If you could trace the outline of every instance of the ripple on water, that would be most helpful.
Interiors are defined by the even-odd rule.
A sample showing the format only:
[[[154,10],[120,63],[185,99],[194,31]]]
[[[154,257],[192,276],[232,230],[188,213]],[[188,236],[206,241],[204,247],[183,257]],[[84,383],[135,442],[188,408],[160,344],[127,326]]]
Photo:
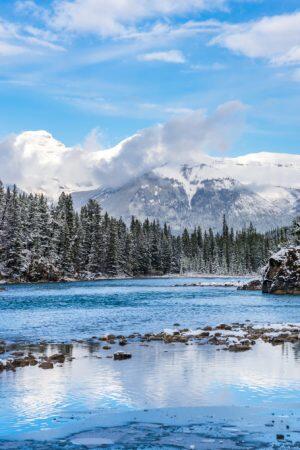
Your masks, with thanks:
[[[19,369],[14,373],[6,372],[0,375],[1,408],[0,413],[0,438],[22,435],[26,432],[42,429],[56,429],[67,423],[78,423],[92,413],[102,416],[109,412],[117,412],[153,409],[193,407],[261,406],[292,405],[298,403],[300,387],[299,370],[299,360],[295,359],[295,348],[290,344],[285,344],[283,353],[281,346],[273,347],[269,344],[259,343],[250,351],[242,354],[220,351],[214,346],[185,345],[181,344],[169,345],[152,342],[149,347],[142,347],[137,343],[128,344],[126,348],[133,356],[131,360],[117,362],[105,357],[120,348],[113,344],[110,352],[97,347],[91,348],[77,344],[72,348],[72,355],[76,358],[71,362],[67,361],[62,367],[56,366],[52,371],[43,371],[36,366]],[[59,350],[51,346],[51,354]]]
[[[287,296],[282,297],[266,295],[256,292],[237,291],[235,287],[195,287],[191,286],[175,287],[178,279],[112,280],[108,281],[6,286],[6,290],[0,293],[0,338],[7,339],[33,340],[42,339],[58,341],[69,340],[73,338],[85,338],[95,334],[110,332],[128,334],[134,331],[144,332],[149,331],[159,331],[178,322],[183,326],[192,328],[209,323],[214,324],[222,322],[244,322],[248,319],[257,323],[300,321],[300,298]],[[182,278],[179,283],[195,282],[195,279]],[[221,278],[209,280],[221,282]],[[235,277],[229,280],[236,281]]]
[[[137,344],[129,344],[127,349],[134,354],[132,360],[117,362],[106,358],[107,353],[100,349],[74,344],[72,351],[76,359],[50,371],[44,371],[35,366],[0,374],[0,439],[6,437],[10,439],[38,430],[56,430],[65,426],[76,427],[90,416],[105,417],[105,414],[155,409],[197,407],[266,406],[272,408],[277,404],[298,408],[300,385],[300,346],[290,344],[274,347],[268,344],[257,343],[251,351],[241,354],[219,351],[214,346],[182,345],[168,345],[152,342],[149,347],[142,347]],[[160,331],[166,328],[172,328],[175,322],[192,329],[205,324],[244,322],[265,323],[300,322],[300,298],[267,296],[255,292],[238,291],[233,287],[173,287],[179,279],[148,279],[144,280],[121,280],[81,283],[8,286],[6,291],[0,293],[0,338],[15,340],[35,341],[45,339],[59,342],[101,335],[108,332],[127,335],[134,332]],[[72,442],[65,442],[65,448],[73,448]],[[181,279],[182,284],[196,279]],[[221,432],[233,433],[233,427]],[[165,446],[172,445],[166,438]],[[201,435],[199,439],[212,439]]]

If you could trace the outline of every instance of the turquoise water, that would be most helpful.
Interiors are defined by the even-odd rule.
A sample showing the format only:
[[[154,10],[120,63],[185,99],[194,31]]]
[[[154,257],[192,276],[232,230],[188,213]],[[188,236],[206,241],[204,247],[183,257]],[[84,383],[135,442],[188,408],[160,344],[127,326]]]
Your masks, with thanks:
[[[300,298],[289,296],[284,297],[264,295],[259,292],[247,292],[237,291],[235,287],[174,287],[175,284],[191,283],[199,280],[192,278],[177,279],[167,279],[114,280],[108,281],[29,285],[8,285],[5,291],[0,293],[0,338],[12,340],[34,340],[43,339],[55,341],[67,341],[73,338],[85,338],[107,332],[114,332],[126,334],[134,332],[159,331],[178,322],[183,326],[192,328],[205,324],[216,324],[222,322],[244,322],[248,320],[258,323],[300,322]],[[219,282],[223,279],[200,279],[205,282]]]
[[[261,440],[267,440],[268,445],[276,442],[276,433],[288,434],[293,443],[299,440],[300,396],[300,344],[289,344],[273,347],[269,344],[259,343],[246,353],[238,354],[223,351],[214,346],[200,346],[195,343],[170,345],[152,342],[146,347],[138,343],[130,343],[125,350],[132,353],[132,359],[118,362],[106,357],[121,348],[115,343],[108,352],[97,345],[88,343],[74,344],[69,351],[75,359],[53,369],[44,371],[36,366],[0,373],[0,448],[41,449],[64,448],[85,449],[88,442],[96,442],[91,448],[133,449],[144,448],[201,448],[205,449],[262,448]],[[250,321],[256,323],[300,322],[300,298],[262,295],[258,292],[237,291],[235,287],[175,287],[175,284],[193,283],[199,279],[171,279],[118,280],[93,282],[8,286],[0,295],[0,338],[19,341],[31,341],[44,340],[60,342],[113,332],[128,334],[133,332],[160,331],[165,328],[172,328],[175,322],[190,328],[210,324]],[[52,355],[60,350],[54,343],[45,350]],[[221,282],[219,279],[200,279],[206,282]],[[85,431],[87,434],[73,435]]]

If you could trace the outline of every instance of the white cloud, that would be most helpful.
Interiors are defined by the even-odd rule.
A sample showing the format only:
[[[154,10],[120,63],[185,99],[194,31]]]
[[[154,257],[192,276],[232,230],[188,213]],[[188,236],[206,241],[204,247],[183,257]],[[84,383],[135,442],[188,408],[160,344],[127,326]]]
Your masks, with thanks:
[[[95,164],[99,165],[102,158],[106,158],[114,154],[114,150],[102,151],[100,146],[96,143],[94,134],[88,137],[83,146],[71,147],[67,147],[55,139],[47,131],[30,131],[24,132],[19,135],[12,135],[0,143],[0,178],[6,183],[11,184],[15,183],[21,188],[27,191],[42,192],[50,197],[55,198],[62,190],[69,191],[81,189],[85,187],[94,187],[98,184],[98,180],[93,177],[93,173]]]
[[[284,54],[281,55],[274,58],[273,59],[273,63],[280,66],[281,65],[296,65],[300,63],[300,43],[299,46],[296,46],[292,48]]]
[[[228,67],[224,64],[219,63],[217,62],[213,62],[215,63],[207,64],[193,64],[190,66],[190,70],[193,71],[197,72],[214,71],[219,71],[224,70]]]
[[[122,142],[116,147],[110,150],[109,155],[112,151],[117,155],[109,160],[103,159],[100,164],[95,164],[93,171],[93,177],[100,184],[107,186],[118,186],[131,179],[165,163],[183,163],[202,160],[205,154],[212,152],[222,152],[228,150],[236,138],[242,131],[244,105],[237,101],[232,101],[219,106],[214,113],[208,116],[201,110],[195,110],[173,118],[169,122],[144,129]]]
[[[294,12],[296,13],[280,15],[269,17],[265,17],[257,21],[232,25],[224,25],[224,31],[211,41],[212,44],[218,44],[235,52],[251,58],[262,58],[267,59],[270,63],[278,65],[291,64],[296,64],[300,63],[300,12]]]
[[[144,54],[139,56],[138,59],[142,61],[158,61],[168,63],[182,64],[186,62],[185,56],[184,55],[181,51],[177,50],[170,50],[168,51],[152,52]]]
[[[0,18],[0,56],[16,56],[21,54],[25,52],[26,48],[20,42],[18,39],[18,32],[17,27],[13,24],[5,21]]]
[[[6,42],[1,42],[0,40],[0,56],[14,56],[19,55],[26,52],[26,48],[23,47],[18,45],[11,44]]]
[[[66,30],[77,33],[93,33],[104,37],[121,36],[133,30],[142,20],[162,18],[207,10],[224,8],[228,0],[150,0],[74,0],[64,0],[55,3],[54,13],[51,19],[51,24],[57,28]]]
[[[167,162],[179,163],[184,162],[199,161],[207,153],[227,150],[242,129],[243,113],[244,106],[239,101],[234,101],[219,106],[214,113],[208,116],[201,110],[197,110],[175,117],[167,123],[157,125],[140,131],[133,136],[121,142],[113,148],[102,149],[98,143],[97,136],[94,132],[87,138],[83,146],[69,148],[57,141],[46,131],[25,132],[17,136],[11,136],[0,144],[0,163],[1,171],[0,176],[5,183],[15,183],[24,190],[42,192],[55,198],[62,189],[69,191],[95,188],[100,185],[107,186],[116,186]]]
[[[182,41],[186,39],[194,38],[198,35],[209,34],[215,34],[223,30],[223,25],[214,20],[209,20],[205,21],[189,21],[185,23],[177,24],[156,22],[150,26],[142,27],[138,29],[132,28],[117,39],[111,39],[106,42],[94,47],[92,50],[87,50],[78,54],[75,63],[81,65],[97,64],[104,61],[125,58],[138,58],[148,53],[156,53],[160,49],[162,45],[167,49],[172,48],[178,41]]]
[[[0,56],[3,56],[12,58],[17,57],[22,54],[41,55],[44,49],[58,51],[65,50],[61,46],[54,42],[56,37],[53,33],[29,26],[18,25],[4,20],[0,18]]]

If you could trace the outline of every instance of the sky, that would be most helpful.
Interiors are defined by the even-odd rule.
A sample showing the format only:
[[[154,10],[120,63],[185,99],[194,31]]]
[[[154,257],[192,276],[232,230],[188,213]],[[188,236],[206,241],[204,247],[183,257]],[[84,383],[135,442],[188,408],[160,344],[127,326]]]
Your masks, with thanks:
[[[96,134],[103,148],[111,147],[140,130],[158,130],[175,146],[174,135],[166,132],[181,127],[182,134],[193,136],[192,148],[199,138],[204,142],[205,151],[212,154],[226,153],[231,156],[262,151],[300,154],[300,0],[39,0],[0,0],[0,137],[3,142],[11,134],[18,134],[26,130],[46,130],[68,147],[89,142],[89,137]],[[218,137],[205,141],[197,130],[203,134],[208,127]],[[183,139],[175,134],[176,140],[184,145],[190,144],[191,139]]]

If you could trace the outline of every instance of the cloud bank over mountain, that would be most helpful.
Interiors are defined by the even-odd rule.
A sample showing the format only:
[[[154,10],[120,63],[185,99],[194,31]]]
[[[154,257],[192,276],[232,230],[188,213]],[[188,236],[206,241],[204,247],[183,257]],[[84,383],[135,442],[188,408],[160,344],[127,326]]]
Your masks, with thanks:
[[[16,183],[19,187],[27,191],[42,192],[54,199],[63,189],[69,192],[76,190],[90,189],[100,186],[107,186],[116,187],[155,168],[171,161],[175,163],[196,162],[204,158],[206,154],[226,152],[243,129],[245,106],[237,100],[220,105],[210,116],[201,110],[190,111],[185,114],[173,117],[169,122],[141,130],[112,148],[103,149],[99,144],[95,134],[90,135],[84,144],[73,147],[67,147],[55,139],[46,131],[25,132],[19,135],[10,136],[0,143],[0,155],[1,177],[4,182],[8,184]]]

